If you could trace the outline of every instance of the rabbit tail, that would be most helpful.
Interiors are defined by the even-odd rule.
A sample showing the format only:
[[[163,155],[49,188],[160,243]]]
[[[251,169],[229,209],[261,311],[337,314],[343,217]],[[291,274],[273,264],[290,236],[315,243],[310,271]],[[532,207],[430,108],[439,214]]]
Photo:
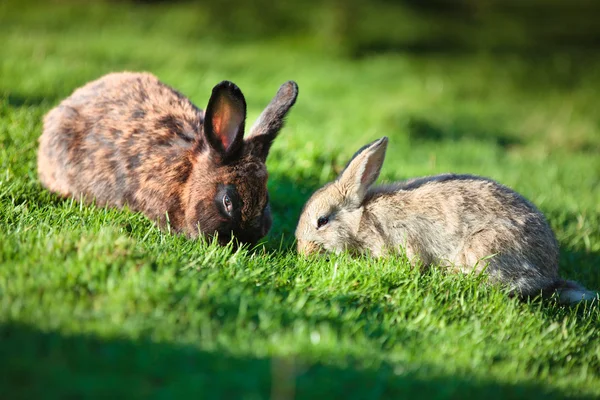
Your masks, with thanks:
[[[581,302],[586,302],[599,301],[599,294],[596,292],[588,290],[576,282],[564,280],[561,280],[556,283],[554,292],[557,296],[558,302],[565,305],[574,305]]]

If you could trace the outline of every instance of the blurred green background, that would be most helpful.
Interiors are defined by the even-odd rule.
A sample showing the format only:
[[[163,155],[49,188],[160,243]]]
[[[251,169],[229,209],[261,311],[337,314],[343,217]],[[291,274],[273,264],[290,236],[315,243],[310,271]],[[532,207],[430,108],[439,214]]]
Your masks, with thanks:
[[[0,0],[0,398],[124,396],[128,397],[287,398],[341,397],[346,398],[566,398],[597,398],[600,394],[599,309],[567,310],[551,305],[523,304],[479,283],[476,278],[415,271],[402,260],[371,261],[340,258],[311,264],[293,253],[293,233],[302,205],[316,188],[334,178],[357,148],[385,134],[391,138],[381,182],[451,171],[487,175],[515,189],[537,204],[548,218],[561,245],[560,273],[593,289],[600,289],[600,23],[600,3],[595,1],[487,0],[266,1],[148,1]],[[245,92],[251,124],[283,82],[296,79],[301,93],[268,159],[274,225],[263,250],[238,253],[165,234],[139,214],[97,208],[55,198],[38,184],[35,159],[43,115],[76,88],[111,71],[146,69],[205,108],[211,88],[224,78],[234,81]]]

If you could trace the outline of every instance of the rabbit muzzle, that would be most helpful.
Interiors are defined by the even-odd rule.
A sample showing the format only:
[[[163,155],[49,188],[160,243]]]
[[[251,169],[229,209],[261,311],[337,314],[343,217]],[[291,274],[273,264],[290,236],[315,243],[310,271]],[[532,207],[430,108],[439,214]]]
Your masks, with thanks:
[[[323,253],[325,252],[325,249],[317,243],[311,241],[307,241],[299,239],[297,243],[297,250],[301,255],[306,256]]]

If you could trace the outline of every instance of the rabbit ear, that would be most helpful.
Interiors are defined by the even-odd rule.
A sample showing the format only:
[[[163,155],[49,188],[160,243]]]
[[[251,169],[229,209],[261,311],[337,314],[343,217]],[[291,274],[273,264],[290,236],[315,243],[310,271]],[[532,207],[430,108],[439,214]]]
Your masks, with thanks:
[[[223,81],[214,87],[206,109],[204,121],[204,134],[211,148],[219,155],[222,160],[229,158],[237,152],[243,142],[244,127],[246,115],[246,104],[245,99],[241,91],[234,83],[227,81]]]
[[[261,114],[251,129],[250,135],[246,141],[247,151],[263,160],[266,160],[271,144],[283,126],[285,116],[294,104],[298,95],[298,85],[293,81],[288,81],[282,85],[275,96]]]
[[[358,207],[361,204],[368,189],[378,178],[385,156],[388,141],[388,137],[383,137],[369,144],[358,150],[346,167],[340,174],[337,180],[345,197],[351,204]]]

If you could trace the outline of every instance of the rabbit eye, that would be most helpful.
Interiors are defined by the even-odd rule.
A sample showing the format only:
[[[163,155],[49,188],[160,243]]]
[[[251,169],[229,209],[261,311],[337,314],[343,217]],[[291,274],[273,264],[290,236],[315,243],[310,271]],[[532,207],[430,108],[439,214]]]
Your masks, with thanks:
[[[227,213],[231,214],[232,210],[233,210],[233,206],[232,202],[230,198],[226,193],[223,197],[223,205]]]
[[[329,222],[329,217],[323,216],[321,217],[319,217],[317,221],[317,228],[320,228],[325,225]]]

